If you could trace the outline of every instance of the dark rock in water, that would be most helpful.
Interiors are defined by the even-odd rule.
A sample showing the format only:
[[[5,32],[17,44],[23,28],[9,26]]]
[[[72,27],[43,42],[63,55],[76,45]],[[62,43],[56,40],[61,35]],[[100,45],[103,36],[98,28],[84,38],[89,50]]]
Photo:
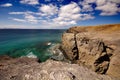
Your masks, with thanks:
[[[49,52],[53,55],[49,58],[51,59],[61,61],[65,61],[65,58],[62,51],[60,49],[61,45],[60,44],[57,44],[53,45],[53,46],[49,48]]]
[[[76,64],[71,64],[63,62],[58,61],[48,60],[46,62],[40,63],[37,62],[37,59],[30,58],[24,57],[20,58],[15,58],[13,59],[9,58],[9,60],[6,60],[6,58],[3,58],[1,62],[0,60],[0,80],[116,80],[106,75],[103,75],[97,74],[88,69],[83,67],[84,66],[80,66]]]
[[[98,73],[105,74],[107,74],[113,77],[120,79],[120,43],[120,25],[118,24],[119,25],[115,24],[117,25],[106,25],[94,27],[76,27],[70,28],[67,32],[63,34],[62,39],[62,49],[66,58],[67,58],[73,63],[77,63],[77,64],[85,66],[93,70]]]

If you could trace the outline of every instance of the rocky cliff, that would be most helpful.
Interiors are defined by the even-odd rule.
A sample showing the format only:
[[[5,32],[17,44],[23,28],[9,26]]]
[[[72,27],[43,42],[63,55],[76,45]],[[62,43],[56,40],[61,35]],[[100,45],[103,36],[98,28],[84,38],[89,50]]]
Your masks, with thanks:
[[[37,59],[33,59],[24,57],[20,58],[16,58],[14,59],[7,56],[3,56],[1,57],[0,58],[0,80],[117,80],[115,79],[114,79],[106,75],[103,75],[97,74],[94,72],[82,66],[80,66],[76,64],[71,64],[63,62],[58,61],[48,60],[46,62],[40,63],[37,62]]]
[[[89,68],[98,73],[103,74],[107,74],[113,77],[120,79],[120,24],[115,24],[113,25],[106,25],[96,26],[90,27],[92,26],[84,27],[73,27],[67,30],[67,32],[63,34],[62,39],[62,49],[65,56],[65,57],[73,63],[76,63],[80,65],[85,66]]]

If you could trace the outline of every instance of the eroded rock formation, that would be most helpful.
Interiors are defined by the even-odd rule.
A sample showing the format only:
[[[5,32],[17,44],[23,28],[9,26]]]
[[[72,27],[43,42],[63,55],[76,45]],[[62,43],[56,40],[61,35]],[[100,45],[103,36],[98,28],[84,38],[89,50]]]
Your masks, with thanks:
[[[1,57],[3,58],[0,62],[0,80],[117,80],[115,79],[114,79],[106,75],[101,75],[94,72],[82,66],[76,65],[78,64],[71,64],[63,62],[58,61],[48,60],[47,61],[42,63],[38,63],[36,59],[32,59],[24,57],[22,58],[14,59],[7,57],[3,57],[5,58]]]
[[[116,77],[120,79],[120,46],[120,25],[118,24],[114,25],[107,25],[92,27],[76,27],[70,28],[67,32],[63,34],[62,39],[62,49],[66,58],[70,60],[73,63],[77,63],[77,64],[85,66],[89,68],[98,73],[105,74],[105,73],[112,76]]]

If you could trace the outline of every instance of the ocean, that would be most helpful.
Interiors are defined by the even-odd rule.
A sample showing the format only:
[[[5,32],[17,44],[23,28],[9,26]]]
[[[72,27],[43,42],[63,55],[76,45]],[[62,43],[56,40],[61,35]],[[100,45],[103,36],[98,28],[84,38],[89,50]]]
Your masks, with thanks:
[[[52,57],[52,55],[49,50],[49,48],[56,44],[60,43],[61,41],[61,37],[63,33],[66,30],[54,29],[0,29],[0,55],[7,55],[15,58],[20,57],[26,56],[32,58],[38,58],[42,61],[43,61],[47,60],[51,55]]]

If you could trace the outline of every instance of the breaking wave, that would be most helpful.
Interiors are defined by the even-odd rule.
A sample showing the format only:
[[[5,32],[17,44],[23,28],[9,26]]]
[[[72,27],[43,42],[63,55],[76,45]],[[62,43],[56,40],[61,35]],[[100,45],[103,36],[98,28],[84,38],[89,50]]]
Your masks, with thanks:
[[[37,56],[32,53],[34,52],[30,52],[30,53],[26,55],[26,57],[31,58],[37,58]]]

